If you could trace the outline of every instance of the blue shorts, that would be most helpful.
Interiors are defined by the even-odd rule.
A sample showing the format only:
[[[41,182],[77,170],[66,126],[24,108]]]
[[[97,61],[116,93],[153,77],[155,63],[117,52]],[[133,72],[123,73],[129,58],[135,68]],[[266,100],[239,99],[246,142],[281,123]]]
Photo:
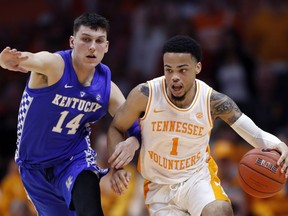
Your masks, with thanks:
[[[70,216],[74,215],[76,216],[76,212],[69,209],[71,202],[72,189],[74,185],[76,179],[79,174],[84,170],[90,170],[96,173],[98,176],[100,178],[108,172],[108,169],[103,169],[99,168],[96,164],[95,157],[95,153],[90,150],[86,151],[72,157],[68,160],[56,166],[48,168],[41,168],[33,169],[24,165],[25,166],[19,166],[20,174],[25,188],[38,213],[39,216],[61,216],[65,215]]]

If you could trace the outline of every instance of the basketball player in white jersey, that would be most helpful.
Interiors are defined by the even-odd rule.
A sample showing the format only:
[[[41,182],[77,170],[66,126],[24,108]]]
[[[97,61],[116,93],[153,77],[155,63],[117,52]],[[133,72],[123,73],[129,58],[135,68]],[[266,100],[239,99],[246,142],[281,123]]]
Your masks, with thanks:
[[[178,35],[172,38],[166,42],[163,49],[164,75],[137,86],[129,94],[127,100],[117,113],[109,129],[108,136],[108,146],[110,154],[111,167],[115,168],[112,183],[113,189],[120,194],[124,192],[124,188],[127,184],[125,179],[127,172],[118,168],[124,166],[131,160],[121,144],[123,139],[122,135],[138,118],[140,123],[142,142],[138,164],[138,170],[146,180],[144,186],[145,202],[150,216],[178,216],[187,215],[200,216],[231,216],[233,212],[229,198],[221,186],[217,173],[217,166],[213,158],[209,156],[209,141],[214,119],[220,118],[233,128],[236,132],[254,147],[277,149],[281,154],[278,164],[283,163],[280,170],[288,176],[287,166],[288,162],[288,150],[287,145],[273,135],[258,128],[251,119],[241,112],[233,100],[227,96],[216,91],[195,77],[201,70],[201,49],[198,43],[190,37]]]

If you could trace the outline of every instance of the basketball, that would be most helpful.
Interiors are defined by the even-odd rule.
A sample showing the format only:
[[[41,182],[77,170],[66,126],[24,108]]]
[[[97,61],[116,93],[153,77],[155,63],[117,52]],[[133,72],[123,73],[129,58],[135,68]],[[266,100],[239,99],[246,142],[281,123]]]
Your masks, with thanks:
[[[286,183],[285,174],[280,172],[281,168],[277,164],[278,159],[280,158],[280,154],[274,150],[270,150],[259,148],[254,148],[246,153],[242,158],[239,163],[238,170],[238,177],[239,183],[243,190],[250,195],[257,198],[266,198],[270,197],[274,195],[278,192],[284,187]]]

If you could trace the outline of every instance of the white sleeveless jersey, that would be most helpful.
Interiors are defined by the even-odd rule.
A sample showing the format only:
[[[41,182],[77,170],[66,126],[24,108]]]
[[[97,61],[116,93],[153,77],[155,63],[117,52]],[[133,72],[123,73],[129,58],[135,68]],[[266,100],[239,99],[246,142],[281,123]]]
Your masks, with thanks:
[[[152,182],[160,184],[175,184],[185,181],[207,164],[206,160],[210,137],[210,133],[213,127],[210,112],[210,96],[213,89],[201,81],[196,79],[196,94],[194,100],[188,108],[182,109],[175,106],[169,99],[165,90],[165,77],[163,76],[149,81],[148,82],[150,92],[145,114],[140,120],[142,139],[142,145],[139,157],[138,169],[144,178]]]

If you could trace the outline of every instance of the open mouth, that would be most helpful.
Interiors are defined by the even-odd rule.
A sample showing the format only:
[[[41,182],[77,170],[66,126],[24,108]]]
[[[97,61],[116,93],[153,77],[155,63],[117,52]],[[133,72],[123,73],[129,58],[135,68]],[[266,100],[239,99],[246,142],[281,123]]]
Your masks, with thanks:
[[[172,85],[172,88],[173,92],[178,93],[182,90],[183,87],[180,85]]]
[[[89,55],[85,57],[92,59],[96,59],[96,56],[94,55]]]

